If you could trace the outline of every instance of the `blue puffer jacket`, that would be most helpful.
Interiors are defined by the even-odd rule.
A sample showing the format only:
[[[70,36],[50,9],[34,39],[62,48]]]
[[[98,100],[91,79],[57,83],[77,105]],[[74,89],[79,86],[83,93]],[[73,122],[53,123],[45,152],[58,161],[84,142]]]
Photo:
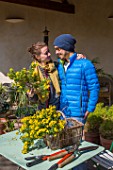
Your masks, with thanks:
[[[86,59],[82,59],[76,60],[77,55],[75,52],[70,58],[70,64],[67,69],[66,73],[65,73],[63,65],[60,63],[59,62],[58,69],[61,86],[60,106],[60,110],[63,110],[64,114],[65,112],[66,117],[83,117],[86,111],[93,112],[95,108],[96,104],[98,100],[99,92],[100,87],[97,75],[95,69],[94,65],[90,61]]]

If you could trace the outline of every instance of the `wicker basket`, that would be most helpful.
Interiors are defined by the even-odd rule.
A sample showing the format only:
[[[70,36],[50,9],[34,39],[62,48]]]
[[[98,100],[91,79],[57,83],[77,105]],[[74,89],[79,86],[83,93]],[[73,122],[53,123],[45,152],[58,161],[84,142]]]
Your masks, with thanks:
[[[83,124],[75,119],[73,118],[68,118],[66,119],[63,113],[60,111],[62,115],[66,120],[66,124],[65,129],[61,132],[63,133],[58,133],[58,136],[56,137],[50,136],[46,136],[46,139],[48,147],[52,149],[53,150],[62,148],[68,146],[77,144],[76,145],[78,146],[80,144],[82,137],[82,130]]]

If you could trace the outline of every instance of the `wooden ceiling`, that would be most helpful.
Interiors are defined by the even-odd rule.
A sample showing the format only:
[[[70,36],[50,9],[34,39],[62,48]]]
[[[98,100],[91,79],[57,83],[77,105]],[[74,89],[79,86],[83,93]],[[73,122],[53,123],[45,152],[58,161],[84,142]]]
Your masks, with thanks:
[[[25,5],[35,7],[46,9],[58,11],[68,13],[74,14],[75,12],[75,6],[72,4],[68,4],[70,3],[66,0],[61,0],[61,2],[49,0],[0,0],[1,1],[12,3],[23,5]]]

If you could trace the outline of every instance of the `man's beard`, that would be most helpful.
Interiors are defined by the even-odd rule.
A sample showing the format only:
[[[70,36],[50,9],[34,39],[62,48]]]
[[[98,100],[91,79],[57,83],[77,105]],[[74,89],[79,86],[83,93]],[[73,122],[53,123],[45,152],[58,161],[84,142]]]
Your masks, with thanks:
[[[57,58],[64,60],[64,61],[68,59],[69,54],[68,50],[67,52],[66,50],[64,54],[60,53],[57,55]],[[60,56],[61,56],[61,57],[60,58]]]

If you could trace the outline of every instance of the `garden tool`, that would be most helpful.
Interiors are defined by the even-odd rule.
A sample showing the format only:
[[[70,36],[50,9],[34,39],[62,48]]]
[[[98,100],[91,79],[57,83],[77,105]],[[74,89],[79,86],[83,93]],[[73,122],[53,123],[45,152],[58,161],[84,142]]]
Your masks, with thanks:
[[[67,164],[71,162],[76,158],[76,156],[77,152],[80,156],[81,153],[79,152],[84,151],[86,152],[97,149],[99,146],[87,146],[89,147],[78,148],[76,151],[72,152],[71,152],[67,154],[61,159],[56,163],[49,168],[48,170],[56,170],[57,168],[61,168]]]
[[[72,153],[77,149],[77,145],[71,145],[73,146],[69,146],[64,149],[61,150],[49,155],[41,155],[37,156],[27,157],[24,159],[28,161],[29,160],[34,160],[25,164],[27,165],[25,166],[30,167],[37,164],[42,162],[46,160],[50,160],[48,161],[63,157],[64,156],[68,154],[68,153]]]

